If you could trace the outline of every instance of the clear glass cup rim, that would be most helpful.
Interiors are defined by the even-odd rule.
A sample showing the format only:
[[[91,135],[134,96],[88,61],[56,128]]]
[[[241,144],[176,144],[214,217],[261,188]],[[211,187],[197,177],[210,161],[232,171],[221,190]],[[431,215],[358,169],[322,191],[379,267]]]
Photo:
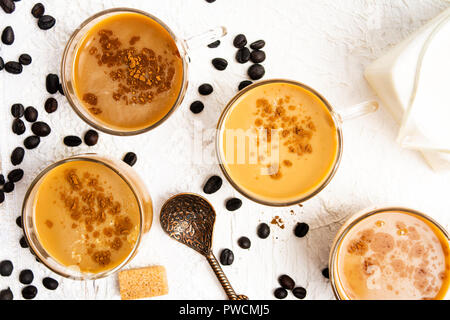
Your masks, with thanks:
[[[335,298],[339,300],[346,300],[345,297],[341,297],[338,289],[337,280],[334,276],[334,268],[337,267],[336,264],[340,246],[345,237],[356,224],[369,217],[376,214],[388,212],[402,212],[416,215],[424,219],[435,227],[450,241],[450,236],[447,230],[435,220],[422,212],[409,208],[398,206],[391,206],[393,207],[375,208],[363,210],[349,217],[337,234],[333,242],[333,245],[330,252],[329,261],[330,281]],[[346,225],[347,221],[351,221],[350,224]],[[350,220],[356,216],[358,217],[353,220]]]
[[[71,107],[82,120],[97,130],[111,135],[122,136],[132,136],[142,134],[152,130],[161,125],[174,113],[183,100],[186,92],[186,88],[188,81],[188,64],[186,60],[186,54],[187,50],[185,45],[167,25],[157,17],[145,11],[133,8],[123,7],[118,7],[101,11],[83,21],[74,31],[71,35],[65,47],[62,58],[61,65],[61,83],[64,94]],[[80,111],[74,100],[80,100],[74,92],[74,98],[69,91],[67,85],[68,81],[73,79],[67,79],[65,74],[66,66],[74,61],[67,61],[73,44],[76,38],[88,24],[97,19],[109,14],[119,14],[121,13],[134,13],[143,15],[153,20],[166,30],[170,35],[177,47],[183,62],[183,79],[179,94],[174,104],[165,116],[151,125],[137,130],[125,130],[113,129],[94,121]]]
[[[134,188],[127,178],[115,168],[109,164],[99,159],[92,158],[89,156],[98,156],[98,154],[92,153],[90,154],[83,154],[77,155],[54,162],[41,171],[34,179],[28,188],[23,201],[21,218],[22,216],[22,227],[25,237],[33,252],[48,269],[63,277],[75,280],[95,280],[107,277],[117,272],[130,262],[136,253],[141,242],[144,232],[144,224],[145,216],[143,206]],[[62,270],[58,270],[54,268],[47,263],[47,258],[43,257],[36,248],[28,232],[28,219],[26,219],[27,209],[27,205],[30,200],[31,194],[36,185],[40,183],[43,178],[54,169],[64,164],[75,161],[88,161],[102,165],[113,171],[115,173],[125,182],[132,192],[139,206],[140,226],[138,237],[132,251],[130,253],[119,265],[114,268],[97,274],[85,273],[79,272],[80,276],[69,275]],[[63,265],[53,258],[53,259],[61,269],[71,269],[68,267]],[[48,257],[52,257],[51,255],[47,253]],[[30,213],[34,216],[34,211]]]
[[[343,135],[341,118],[331,105],[321,94],[311,87],[301,82],[293,80],[279,78],[257,81],[238,92],[228,103],[222,112],[217,125],[216,144],[216,153],[221,171],[228,181],[234,188],[236,190],[245,197],[257,203],[268,206],[275,207],[285,207],[297,205],[312,198],[322,191],[331,181],[334,177],[339,167],[342,158],[343,150]],[[328,109],[335,125],[338,137],[338,147],[336,159],[333,165],[333,168],[325,180],[313,192],[302,198],[290,201],[280,202],[268,201],[260,199],[248,193],[235,182],[228,173],[224,165],[225,161],[222,156],[221,143],[221,134],[223,125],[228,114],[237,100],[248,92],[257,87],[273,83],[285,83],[299,86],[316,96]]]

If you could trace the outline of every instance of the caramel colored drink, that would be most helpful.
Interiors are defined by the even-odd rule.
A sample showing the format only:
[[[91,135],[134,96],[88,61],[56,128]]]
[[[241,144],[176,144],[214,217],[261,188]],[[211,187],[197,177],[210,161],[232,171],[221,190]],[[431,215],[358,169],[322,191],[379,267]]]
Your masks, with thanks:
[[[385,211],[368,216],[353,226],[344,237],[337,250],[335,267],[333,271],[337,290],[342,298],[368,300],[381,299],[385,300],[404,299],[443,299],[448,292],[450,280],[450,271],[449,240],[441,230],[425,218],[411,212],[393,211]]]
[[[78,99],[89,114],[100,123],[116,130],[129,131],[135,131],[150,127],[165,117],[176,103],[182,87],[183,79],[183,62],[175,42],[167,30],[154,20],[142,14],[136,13],[119,13],[105,18],[93,26],[84,36],[77,50],[73,67],[73,86]]]
[[[220,128],[219,151],[224,170],[234,185],[250,197],[260,202],[272,204],[287,204],[307,198],[321,188],[330,177],[338,161],[340,144],[338,130],[331,112],[320,98],[305,87],[280,80],[255,86],[237,98],[231,105],[223,117]]]

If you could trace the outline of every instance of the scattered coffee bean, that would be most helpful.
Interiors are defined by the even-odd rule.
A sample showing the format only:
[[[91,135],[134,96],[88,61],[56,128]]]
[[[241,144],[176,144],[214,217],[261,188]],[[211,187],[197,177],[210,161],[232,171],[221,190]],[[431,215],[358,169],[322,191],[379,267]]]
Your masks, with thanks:
[[[234,38],[233,45],[237,48],[239,49],[245,47],[247,44],[247,40],[245,35],[241,34],[239,34]]]
[[[216,192],[222,187],[223,181],[221,177],[217,176],[213,176],[211,177],[210,177],[204,186],[203,190],[205,194],[212,194]]]
[[[17,134],[18,135],[22,135],[26,130],[26,128],[24,122],[20,119],[16,119],[13,121],[12,128],[13,133]]]
[[[249,49],[245,47],[240,49],[239,49],[236,54],[236,61],[242,64],[247,62],[250,60],[251,54]]]
[[[0,186],[3,186],[5,183],[6,182],[3,174],[0,174]]]
[[[292,291],[295,297],[299,299],[304,299],[306,297],[307,293],[306,289],[302,287],[298,287],[296,288]]]
[[[45,12],[45,8],[43,4],[42,3],[38,3],[34,5],[31,11],[32,15],[37,19],[43,16]]]
[[[11,113],[14,118],[21,118],[24,114],[24,106],[21,104],[13,104],[11,108]]]
[[[329,268],[327,267],[328,268],[324,268],[322,271],[322,275],[327,279],[329,279]]]
[[[215,48],[219,47],[221,43],[220,40],[216,40],[218,41],[213,42],[208,45],[209,48]]]
[[[55,290],[57,289],[59,285],[58,281],[52,278],[48,277],[45,277],[42,282],[45,288],[49,290]]]
[[[264,40],[260,40],[256,41],[251,44],[250,43],[250,48],[254,50],[259,50],[263,48],[264,48],[265,44],[266,44]]]
[[[3,187],[3,192],[8,194],[9,193],[13,192],[15,188],[15,186],[13,182],[12,182],[9,181],[5,183]]]
[[[27,285],[32,283],[34,279],[34,275],[32,271],[27,269],[20,272],[19,277],[19,281],[23,284]]]
[[[203,84],[198,88],[198,92],[202,95],[210,95],[213,91],[213,87],[209,84],[205,84],[207,83]]]
[[[45,103],[45,106],[44,106],[47,113],[51,113],[55,112],[58,108],[58,104],[57,100],[51,97],[52,98],[48,98]]]
[[[248,70],[248,74],[251,79],[254,80],[258,80],[262,78],[265,74],[265,70],[263,66],[259,64],[253,64]]]
[[[91,146],[93,146],[97,144],[99,137],[99,133],[94,130],[88,130],[85,135],[84,137],[84,141],[86,145]]]
[[[16,218],[16,225],[20,228],[22,228],[23,224],[22,226],[22,217],[20,216]]]
[[[25,249],[26,248],[30,247],[29,246],[27,240],[26,241],[25,237],[22,237],[19,241],[20,246]]]
[[[8,175],[8,180],[14,183],[16,183],[23,179],[24,173],[25,172],[21,169],[13,169]]]
[[[295,228],[294,231],[295,236],[302,238],[306,236],[309,231],[309,225],[305,223],[298,223]]]
[[[284,288],[277,288],[274,292],[274,296],[278,299],[285,299],[287,297],[288,293]]]
[[[14,149],[11,155],[11,163],[15,166],[20,165],[24,159],[25,151],[22,147],[18,147]]]
[[[3,191],[1,189],[0,191],[0,204],[2,204],[3,203],[5,199],[5,195]]]
[[[287,275],[283,275],[278,278],[278,281],[281,286],[282,287],[287,290],[293,290],[295,286],[295,283],[293,279]]]
[[[19,59],[19,63],[26,66],[26,65],[30,65],[32,63],[32,59],[30,55],[26,54],[21,54],[23,55],[20,55]]]
[[[30,285],[32,286],[28,286],[22,289],[22,295],[24,299],[30,300],[35,298],[38,292],[38,289],[34,286]]]
[[[5,13],[10,14],[15,11],[15,5],[14,1],[10,0],[0,0],[0,6],[4,11]]]
[[[0,57],[0,71],[2,71],[4,69],[5,65],[4,61],[2,57]]]
[[[18,74],[22,73],[23,69],[23,66],[19,63],[14,61],[10,61],[5,64],[5,71],[12,74]]]
[[[0,275],[4,277],[9,277],[12,273],[14,268],[12,262],[8,260],[6,260],[1,262],[0,263]]]
[[[47,91],[51,94],[55,94],[58,91],[59,85],[60,84],[58,75],[54,74],[48,74],[46,78],[46,87]]]
[[[235,211],[241,208],[242,206],[242,200],[241,200],[237,198],[232,198],[234,199],[229,199],[226,203],[226,207],[228,211]]]
[[[55,18],[49,15],[42,15],[38,20],[38,27],[43,30],[47,30],[52,28],[55,24],[56,22]]]
[[[227,266],[232,265],[234,261],[234,256],[233,252],[229,249],[223,249],[220,256],[220,261],[222,265]]]
[[[71,147],[77,147],[81,145],[82,143],[82,139],[77,136],[66,136],[63,141],[66,146]]]
[[[51,129],[49,125],[48,124],[44,122],[39,121],[34,123],[33,122],[31,129],[33,133],[37,136],[42,137],[46,137],[51,133]]]
[[[206,2],[211,3],[215,2],[217,0],[206,0]]]
[[[26,149],[31,150],[37,148],[40,143],[40,137],[36,136],[28,136],[24,141],[24,145]]]
[[[253,82],[248,80],[245,80],[243,81],[239,84],[238,89],[241,90],[252,84],[253,84]]]
[[[2,42],[6,45],[10,45],[14,43],[15,37],[14,32],[11,26],[7,26],[3,31],[1,37]]]
[[[266,57],[265,51],[255,50],[251,52],[250,58],[253,63],[260,63],[264,61],[265,61]]]
[[[218,70],[221,71],[225,70],[227,68],[228,64],[227,60],[226,60],[222,58],[214,58],[212,61],[213,66]]]
[[[38,118],[38,112],[34,107],[30,106],[25,109],[24,116],[27,121],[31,123],[35,122]]]
[[[61,83],[60,83],[58,88],[58,92],[62,95],[65,96],[65,94]]]
[[[249,238],[245,237],[241,237],[238,241],[238,245],[243,249],[249,249],[251,246],[251,242]]]
[[[5,301],[9,301],[14,299],[13,294],[9,287],[8,289],[0,291],[0,300]]]
[[[262,223],[258,226],[257,230],[257,234],[261,239],[265,239],[269,237],[270,233],[270,227],[266,223]]]
[[[137,155],[135,153],[131,152],[128,152],[122,160],[130,166],[132,166],[131,167],[135,165],[137,161]]]
[[[201,113],[204,109],[204,104],[200,101],[195,101],[191,104],[190,108],[191,112],[195,114],[197,114]]]

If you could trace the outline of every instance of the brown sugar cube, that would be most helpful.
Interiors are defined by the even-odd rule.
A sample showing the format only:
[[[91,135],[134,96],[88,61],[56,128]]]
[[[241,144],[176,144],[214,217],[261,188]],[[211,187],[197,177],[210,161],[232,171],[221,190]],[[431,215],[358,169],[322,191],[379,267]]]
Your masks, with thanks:
[[[168,294],[168,288],[167,277],[165,267],[161,266],[153,266],[144,268],[121,271],[119,274],[119,282],[120,292],[122,300],[131,300],[147,298],[165,295]]]

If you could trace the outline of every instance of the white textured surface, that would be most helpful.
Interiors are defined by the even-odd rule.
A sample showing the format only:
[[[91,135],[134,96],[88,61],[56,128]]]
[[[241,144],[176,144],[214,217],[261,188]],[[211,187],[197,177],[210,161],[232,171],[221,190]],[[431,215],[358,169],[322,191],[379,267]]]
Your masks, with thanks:
[[[0,289],[10,286],[16,298],[20,298],[21,286],[17,280],[20,269],[33,268],[39,299],[119,298],[115,276],[95,282],[78,282],[61,279],[61,287],[55,292],[45,291],[40,280],[51,273],[37,263],[28,250],[20,248],[18,244],[21,234],[15,223],[26,188],[38,171],[57,159],[84,151],[96,151],[120,157],[127,151],[135,151],[140,158],[136,167],[147,183],[155,203],[155,222],[138,255],[132,262],[132,267],[160,264],[167,267],[171,299],[224,299],[225,295],[204,258],[168,238],[161,230],[158,213],[162,204],[170,195],[185,191],[201,193],[202,184],[212,173],[220,173],[215,164],[200,164],[191,162],[194,118],[206,129],[213,128],[224,105],[236,92],[238,83],[244,78],[247,67],[233,62],[235,51],[231,43],[234,35],[243,32],[252,41],[262,38],[267,42],[266,77],[286,77],[305,82],[324,94],[333,105],[345,107],[374,97],[363,78],[363,69],[369,63],[447,7],[449,3],[443,0],[382,1],[368,0],[313,1],[305,0],[217,0],[213,5],[201,0],[65,1],[45,0],[47,11],[58,19],[56,28],[45,32],[38,29],[30,13],[33,1],[16,2],[17,10],[13,15],[0,14],[0,29],[10,24],[16,32],[16,41],[12,47],[0,47],[0,54],[6,61],[16,59],[23,51],[31,54],[34,60],[32,65],[24,68],[24,73],[16,77],[0,71],[0,146],[3,174],[11,170],[9,154],[25,138],[13,135],[9,129],[12,121],[9,111],[11,105],[17,102],[38,107],[41,119],[51,124],[53,132],[36,151],[27,152],[23,167],[26,175],[15,191],[0,208],[0,260],[12,259],[16,268],[11,278],[0,278]],[[226,182],[219,193],[209,197],[218,212],[213,251],[218,255],[222,248],[231,248],[235,254],[235,265],[224,268],[236,292],[246,294],[252,299],[271,299],[279,274],[287,273],[308,290],[307,299],[333,299],[329,283],[320,273],[327,264],[329,247],[337,229],[349,215],[368,206],[390,203],[402,204],[428,213],[448,228],[450,223],[450,176],[432,173],[418,153],[400,149],[394,142],[398,127],[388,113],[382,108],[377,114],[344,124],[345,149],[341,168],[333,181],[320,195],[298,207],[279,209],[268,208],[246,201],[239,211],[231,214],[224,209],[224,200],[237,194]],[[216,25],[225,25],[230,33],[218,49],[201,48],[191,53],[191,85],[183,105],[169,121],[153,132],[132,138],[123,138],[101,135],[99,145],[90,149],[83,147],[72,150],[63,147],[62,137],[69,134],[82,134],[88,127],[75,116],[62,96],[56,97],[60,103],[59,111],[48,116],[42,107],[45,100],[45,75],[50,72],[59,73],[59,63],[64,45],[73,29],[89,16],[100,10],[117,6],[136,7],[155,14],[165,21],[182,37],[196,34]],[[203,82],[211,82],[215,88],[214,94],[204,99],[207,109],[196,117],[189,110],[189,104],[197,98],[196,87]],[[268,240],[258,240],[254,230],[261,221],[269,222],[275,215],[279,215],[287,222],[285,231],[273,226]],[[292,233],[293,226],[300,221],[308,222],[312,228],[306,239],[296,239]],[[208,61],[217,56],[226,57],[231,64],[225,72],[215,71]],[[241,250],[236,243],[239,236],[251,237],[253,247],[248,251]],[[211,146],[213,137],[204,142]]]

